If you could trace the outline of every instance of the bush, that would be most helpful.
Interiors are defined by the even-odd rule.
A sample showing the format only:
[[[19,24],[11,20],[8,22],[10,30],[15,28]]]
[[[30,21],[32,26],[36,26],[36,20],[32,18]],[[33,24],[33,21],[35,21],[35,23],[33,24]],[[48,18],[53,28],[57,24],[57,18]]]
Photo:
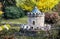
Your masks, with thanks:
[[[59,15],[58,14],[57,12],[54,12],[50,13],[45,13],[45,22],[48,23],[52,24],[57,22],[58,20]]]
[[[24,16],[24,11],[22,9],[15,6],[8,6],[10,7],[5,7],[5,9],[4,18],[11,19],[19,18]]]

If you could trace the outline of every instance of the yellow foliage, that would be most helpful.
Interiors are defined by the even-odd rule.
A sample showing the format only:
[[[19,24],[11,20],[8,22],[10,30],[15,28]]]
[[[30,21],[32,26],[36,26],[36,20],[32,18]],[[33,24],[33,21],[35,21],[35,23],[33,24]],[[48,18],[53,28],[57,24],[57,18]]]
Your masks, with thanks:
[[[2,13],[4,12],[0,11],[0,15],[4,14]]]
[[[3,30],[1,26],[0,29],[1,32]]]
[[[0,31],[4,30],[5,29],[6,29],[8,30],[12,27],[8,24],[4,25],[1,25],[0,27]]]
[[[46,12],[52,9],[54,7],[60,2],[60,0],[25,0],[25,1],[24,0],[23,1],[20,0],[20,2],[17,2],[17,6],[21,6],[23,9],[31,11],[34,6],[37,6],[41,11]],[[22,3],[19,3],[22,2]],[[19,1],[19,0],[18,0]]]

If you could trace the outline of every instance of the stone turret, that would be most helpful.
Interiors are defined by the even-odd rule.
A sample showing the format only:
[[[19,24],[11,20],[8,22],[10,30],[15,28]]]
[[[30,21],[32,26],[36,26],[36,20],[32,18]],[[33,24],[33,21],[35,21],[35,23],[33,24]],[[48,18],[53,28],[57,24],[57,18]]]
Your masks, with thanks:
[[[44,27],[44,12],[43,14],[40,10],[39,11],[37,7],[33,7],[35,8],[30,12],[28,12],[28,25],[33,28],[33,29],[38,28]]]

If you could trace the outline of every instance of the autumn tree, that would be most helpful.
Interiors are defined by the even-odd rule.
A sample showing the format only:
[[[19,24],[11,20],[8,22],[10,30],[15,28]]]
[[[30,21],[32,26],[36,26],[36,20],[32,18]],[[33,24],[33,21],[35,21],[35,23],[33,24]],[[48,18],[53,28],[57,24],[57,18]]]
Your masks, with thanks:
[[[17,2],[17,4],[16,5],[23,8],[25,10],[31,11],[34,6],[37,6],[42,12],[46,12],[52,9],[52,7],[53,9],[55,5],[56,6],[59,2],[59,0],[16,0]]]

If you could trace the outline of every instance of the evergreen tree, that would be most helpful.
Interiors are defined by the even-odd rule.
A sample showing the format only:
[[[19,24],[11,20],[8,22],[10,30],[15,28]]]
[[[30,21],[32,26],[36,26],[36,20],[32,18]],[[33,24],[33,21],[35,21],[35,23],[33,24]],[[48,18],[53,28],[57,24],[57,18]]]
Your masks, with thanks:
[[[4,0],[4,6],[12,6],[16,5],[16,1],[14,0]]]

